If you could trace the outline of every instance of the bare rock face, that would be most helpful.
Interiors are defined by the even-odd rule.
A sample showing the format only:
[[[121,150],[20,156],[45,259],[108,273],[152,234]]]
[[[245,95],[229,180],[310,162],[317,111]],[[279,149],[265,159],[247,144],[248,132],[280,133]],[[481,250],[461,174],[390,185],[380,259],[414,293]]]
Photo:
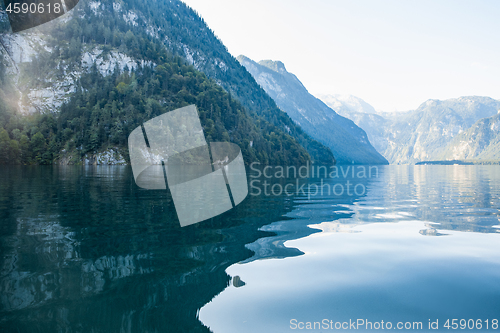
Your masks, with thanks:
[[[96,46],[82,53],[79,62],[73,65],[71,69],[63,64],[58,64],[62,73],[59,77],[49,75],[43,78],[43,82],[34,87],[22,80],[22,76],[30,76],[33,68],[28,66],[41,52],[52,52],[45,40],[46,36],[35,29],[30,29],[29,32],[2,34],[0,38],[1,45],[0,52],[5,60],[7,67],[7,73],[15,85],[19,93],[17,104],[19,110],[22,114],[57,112],[62,104],[69,100],[70,94],[75,91],[75,84],[82,74],[91,70],[92,66],[96,65],[98,71],[105,76],[111,74],[116,66],[122,71],[126,68],[131,69],[136,68],[138,64],[136,60],[125,54],[117,51],[112,51],[108,53],[103,52],[102,47]],[[151,65],[151,62],[146,62],[142,60],[141,65]]]

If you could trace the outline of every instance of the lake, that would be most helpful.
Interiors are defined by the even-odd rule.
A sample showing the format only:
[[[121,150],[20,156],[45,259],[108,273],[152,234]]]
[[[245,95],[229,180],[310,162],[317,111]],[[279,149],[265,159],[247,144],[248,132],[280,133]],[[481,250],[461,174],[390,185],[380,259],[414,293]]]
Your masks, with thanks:
[[[424,165],[419,166],[378,166],[363,175],[361,166],[339,167],[334,174],[276,174],[277,169],[248,168],[249,196],[236,207],[207,221],[180,228],[170,191],[140,189],[135,182],[129,166],[0,166],[0,332],[311,332],[403,330],[410,331],[500,331],[500,166]]]

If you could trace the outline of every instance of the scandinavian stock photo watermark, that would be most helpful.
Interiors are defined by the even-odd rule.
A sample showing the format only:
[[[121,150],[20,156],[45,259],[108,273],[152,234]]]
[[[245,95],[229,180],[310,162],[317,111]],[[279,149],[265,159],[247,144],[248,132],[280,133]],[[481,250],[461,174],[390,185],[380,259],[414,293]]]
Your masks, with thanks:
[[[426,321],[394,321],[380,320],[376,321],[358,318],[359,319],[351,319],[344,321],[337,321],[329,319],[323,319],[320,321],[302,321],[295,319],[289,320],[289,328],[292,330],[339,330],[343,331],[352,330],[376,331],[383,330],[407,330],[411,331],[424,330],[429,331],[445,329],[448,330],[495,330],[499,329],[499,320],[495,318],[473,319],[429,319]]]
[[[324,166],[312,165],[308,162],[302,166],[264,166],[257,162],[252,162],[250,166],[249,184],[250,190],[249,194],[253,196],[280,196],[284,195],[289,196],[300,195],[310,197],[329,195],[330,196],[363,196],[367,193],[366,182],[369,179],[379,177],[379,171],[378,166],[374,165],[370,166],[364,165],[340,165]]]

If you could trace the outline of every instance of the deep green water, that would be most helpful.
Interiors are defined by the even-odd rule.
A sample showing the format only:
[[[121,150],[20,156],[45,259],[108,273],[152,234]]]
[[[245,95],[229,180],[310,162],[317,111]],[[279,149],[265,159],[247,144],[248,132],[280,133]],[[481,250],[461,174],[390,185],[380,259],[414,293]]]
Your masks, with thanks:
[[[443,327],[447,319],[481,319],[483,332],[487,321],[491,331],[493,319],[500,320],[500,166],[378,166],[378,177],[360,178],[324,179],[322,184],[360,184],[357,195],[317,194],[296,189],[296,179],[271,179],[271,184],[290,185],[293,195],[250,195],[237,207],[213,219],[183,228],[179,225],[171,198],[167,191],[144,190],[136,187],[130,167],[65,167],[0,167],[0,332],[288,332],[299,323],[330,321],[334,324],[362,319],[374,323],[423,322],[423,331],[428,331],[428,322],[439,320],[439,331],[454,331]],[[299,179],[299,185],[321,184],[321,178]],[[251,178],[261,185],[265,178]],[[324,328],[311,331],[336,331]]]

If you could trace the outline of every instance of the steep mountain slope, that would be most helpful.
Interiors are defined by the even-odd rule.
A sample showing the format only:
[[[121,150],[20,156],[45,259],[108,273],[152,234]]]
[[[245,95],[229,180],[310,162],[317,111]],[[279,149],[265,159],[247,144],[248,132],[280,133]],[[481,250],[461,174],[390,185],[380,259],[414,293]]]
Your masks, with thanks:
[[[462,160],[466,159],[489,160],[500,160],[500,113],[492,117],[484,118],[478,121],[471,127],[454,138],[451,143],[447,146],[445,151],[437,158],[440,160]]]
[[[236,142],[241,146],[246,159],[275,164],[291,164],[304,163],[311,156],[319,163],[333,163],[333,156],[327,148],[310,138],[278,108],[249,110],[210,80],[175,54],[186,56],[183,40],[196,45],[215,43],[226,50],[195,13],[179,1],[142,3],[134,0],[122,1],[81,2],[70,14],[43,26],[18,34],[1,34],[2,43],[0,59],[1,91],[13,91],[14,94],[1,93],[0,126],[5,128],[7,135],[1,134],[3,145],[9,146],[7,162],[38,163],[50,163],[54,160],[67,161],[68,155],[75,160],[89,156],[95,161],[98,153],[119,153],[118,161],[127,160],[126,141],[127,134],[146,119],[181,106],[194,103],[198,106],[205,131],[213,139]],[[191,36],[190,31],[200,32],[199,23],[203,27],[205,35]],[[273,101],[264,93],[259,101]],[[219,61],[206,56],[206,64]],[[298,139],[307,147],[311,155],[299,145]],[[32,116],[20,117],[21,112]],[[150,25],[154,21],[161,26]],[[239,68],[251,78],[239,64]],[[169,33],[160,36],[164,30]]]
[[[136,26],[146,30],[152,38],[162,43],[172,52],[185,58],[188,62],[214,80],[233,96],[237,98],[248,110],[276,126],[276,133],[283,132],[291,136],[307,149],[313,161],[329,164],[334,162],[333,156],[328,148],[314,140],[292,121],[286,113],[281,111],[273,100],[256,82],[243,66],[228,52],[226,48],[194,10],[178,0],[165,1],[161,0],[126,0],[128,15],[134,18],[132,23]]]
[[[387,162],[371,145],[364,131],[358,127],[350,120],[340,116],[318,99],[311,95],[296,76],[286,71],[283,63],[267,60],[257,63],[246,57],[240,55],[238,59],[247,69],[264,89],[288,115],[310,135],[330,148],[334,154],[338,163],[347,164],[355,163],[360,164],[386,164]]]

